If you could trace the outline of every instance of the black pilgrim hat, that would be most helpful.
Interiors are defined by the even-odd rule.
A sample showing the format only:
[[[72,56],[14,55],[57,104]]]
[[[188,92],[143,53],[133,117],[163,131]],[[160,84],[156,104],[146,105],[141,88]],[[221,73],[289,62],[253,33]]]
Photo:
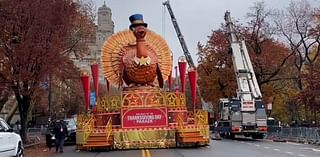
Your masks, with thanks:
[[[129,27],[131,31],[133,27],[140,25],[142,25],[146,27],[149,25],[143,21],[143,15],[141,14],[134,14],[130,16],[129,19],[131,23],[131,25]]]

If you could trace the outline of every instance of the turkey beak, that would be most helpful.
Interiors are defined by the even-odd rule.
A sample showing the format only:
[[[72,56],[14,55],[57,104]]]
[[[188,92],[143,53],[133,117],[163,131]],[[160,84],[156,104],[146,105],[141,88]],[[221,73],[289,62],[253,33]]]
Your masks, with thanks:
[[[135,32],[141,36],[144,36],[146,32],[146,31],[145,27],[141,26],[137,27],[135,31],[137,31]]]

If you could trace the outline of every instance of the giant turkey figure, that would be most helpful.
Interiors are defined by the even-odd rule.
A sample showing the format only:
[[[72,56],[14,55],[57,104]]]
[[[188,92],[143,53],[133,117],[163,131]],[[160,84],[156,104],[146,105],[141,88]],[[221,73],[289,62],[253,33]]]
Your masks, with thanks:
[[[153,87],[158,85],[161,89],[163,86],[164,78],[168,78],[172,64],[171,53],[165,41],[158,35],[147,29],[147,24],[143,22],[143,16],[140,14],[135,14],[129,17],[131,24],[128,30],[117,33],[110,37],[105,43],[102,50],[102,59],[103,69],[108,81],[115,85],[123,86],[123,81],[128,87],[151,86]]]

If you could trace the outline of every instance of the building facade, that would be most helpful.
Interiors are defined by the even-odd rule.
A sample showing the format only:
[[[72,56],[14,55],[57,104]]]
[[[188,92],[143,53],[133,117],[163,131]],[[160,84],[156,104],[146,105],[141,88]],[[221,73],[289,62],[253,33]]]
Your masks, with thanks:
[[[72,57],[73,60],[75,65],[82,70],[84,69],[89,71],[91,73],[90,65],[95,61],[100,65],[99,72],[100,76],[99,80],[101,83],[105,83],[104,78],[102,74],[101,61],[101,50],[103,45],[107,38],[113,34],[114,32],[114,23],[112,20],[112,13],[110,8],[104,3],[101,7],[98,8],[97,24],[95,30],[96,28],[95,35],[95,39],[92,39],[92,41],[88,43],[89,53],[90,54],[81,58]]]

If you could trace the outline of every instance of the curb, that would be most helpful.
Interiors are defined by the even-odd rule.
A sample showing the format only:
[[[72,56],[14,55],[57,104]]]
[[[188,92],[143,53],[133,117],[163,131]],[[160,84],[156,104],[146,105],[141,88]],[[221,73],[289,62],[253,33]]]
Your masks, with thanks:
[[[212,137],[211,136],[211,140],[222,140],[222,138],[218,137],[220,138]]]
[[[273,139],[273,142],[287,142],[287,140],[283,139]]]
[[[24,148],[28,148],[32,147],[36,145],[40,145],[41,144],[40,140],[41,141],[40,137],[36,136],[34,137],[32,137],[36,139],[37,140],[33,143],[29,144],[24,144]]]

